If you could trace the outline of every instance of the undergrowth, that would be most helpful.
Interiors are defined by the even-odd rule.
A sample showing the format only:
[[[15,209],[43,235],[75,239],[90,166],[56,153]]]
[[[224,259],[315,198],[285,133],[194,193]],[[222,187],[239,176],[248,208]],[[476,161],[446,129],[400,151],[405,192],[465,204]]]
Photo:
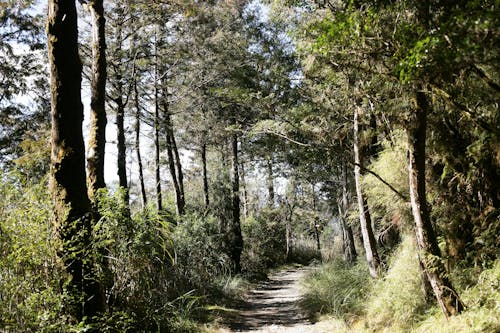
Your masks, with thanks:
[[[330,314],[341,318],[348,319],[361,313],[367,292],[370,290],[371,283],[369,277],[367,265],[362,262],[356,264],[352,266],[340,260],[334,260],[333,262],[326,264],[311,274],[303,281],[303,285],[305,292],[301,300],[301,305],[312,317],[316,314]]]
[[[338,332],[410,332],[425,333],[484,332],[500,332],[500,258],[492,263],[491,267],[478,274],[477,269],[469,270],[455,270],[450,277],[454,280],[468,281],[468,284],[457,284],[458,292],[467,307],[463,313],[446,319],[435,302],[427,304],[423,296],[421,273],[419,269],[414,240],[411,236],[405,236],[402,242],[389,260],[389,267],[384,276],[376,280],[370,280],[365,263],[350,265],[339,260],[326,264],[306,278],[303,283],[305,291],[301,304],[304,310],[317,316],[321,314],[329,316],[321,320],[337,325],[339,320],[347,324]]]

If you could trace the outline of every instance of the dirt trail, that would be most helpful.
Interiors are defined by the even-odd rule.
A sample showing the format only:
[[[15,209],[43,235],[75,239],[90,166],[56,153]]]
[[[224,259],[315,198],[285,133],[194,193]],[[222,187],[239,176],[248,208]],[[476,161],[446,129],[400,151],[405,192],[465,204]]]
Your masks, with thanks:
[[[307,268],[292,268],[278,272],[270,276],[268,281],[264,282],[255,289],[248,292],[248,298],[245,303],[241,308],[238,315],[229,325],[232,332],[305,332],[309,332],[308,327],[312,326],[307,319],[303,312],[299,309],[298,302],[300,295],[299,280],[313,268],[305,267]]]

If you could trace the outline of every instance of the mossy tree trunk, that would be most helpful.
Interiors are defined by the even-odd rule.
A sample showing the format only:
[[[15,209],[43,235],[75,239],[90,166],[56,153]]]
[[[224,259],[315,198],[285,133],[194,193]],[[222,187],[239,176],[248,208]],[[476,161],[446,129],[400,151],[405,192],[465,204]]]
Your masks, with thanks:
[[[372,277],[377,277],[380,263],[380,261],[376,247],[376,242],[371,223],[371,218],[369,213],[367,201],[362,190],[361,177],[361,169],[363,165],[363,159],[362,148],[359,141],[359,106],[356,106],[354,113],[354,151],[355,165],[354,169],[356,189],[359,213],[360,224],[363,242],[364,245],[366,258],[369,266],[370,273]]]
[[[58,0],[49,0],[48,5],[47,32],[50,69],[52,132],[51,137],[51,189],[55,206],[55,228],[62,241],[58,254],[64,263],[69,278],[64,285],[67,312],[75,319],[80,321],[85,317],[91,318],[104,310],[104,299],[101,288],[93,268],[92,256],[89,250],[92,244],[91,230],[92,226],[91,206],[87,191],[85,164],[85,149],[82,131],[83,107],[81,100],[81,81],[82,67],[78,52],[78,35],[76,6],[74,1]]]
[[[416,236],[420,259],[423,263],[426,274],[439,305],[446,316],[454,315],[459,313],[465,308],[454,289],[447,275],[438,244],[436,235],[430,217],[426,196],[425,171],[425,149],[427,117],[430,107],[426,94],[422,89],[423,88],[419,86],[414,99],[415,105],[415,110],[408,131],[409,167],[409,173],[410,195],[412,211],[414,219]]]
[[[91,90],[90,117],[90,130],[88,146],[87,168],[88,172],[87,179],[89,189],[89,197],[93,202],[98,189],[106,187],[104,176],[104,168],[106,137],[106,130],[107,120],[105,106],[106,82],[107,76],[106,63],[105,20],[104,15],[103,0],[95,0],[90,2],[90,11],[92,19],[92,34],[93,38],[92,49],[92,67]]]

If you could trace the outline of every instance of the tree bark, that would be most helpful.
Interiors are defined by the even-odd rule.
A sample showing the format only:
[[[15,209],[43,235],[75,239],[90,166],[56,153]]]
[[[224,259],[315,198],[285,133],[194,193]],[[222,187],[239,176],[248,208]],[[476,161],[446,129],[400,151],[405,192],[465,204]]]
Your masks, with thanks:
[[[155,36],[155,52],[154,75],[154,111],[153,130],[155,153],[155,177],[156,199],[157,209],[159,212],[163,210],[162,203],[161,177],[160,170],[160,152],[159,131],[159,127],[160,123],[159,118],[159,107],[158,70],[157,42],[157,41],[156,31]]]
[[[209,192],[208,174],[207,171],[207,145],[204,141],[201,148],[202,169],[203,177],[203,187],[204,197],[205,211],[208,211],[210,203]]]
[[[174,132],[173,127],[173,123],[170,115],[168,115],[170,136],[171,138],[171,144],[175,159],[175,164],[177,176],[179,187],[179,207],[178,211],[181,216],[185,213],[185,204],[184,179],[182,165],[179,152],[178,150]]]
[[[246,178],[245,163],[241,161],[240,168],[240,176],[242,185],[243,195],[243,213],[244,221],[248,220],[249,210],[249,202],[248,195]]]
[[[106,62],[105,21],[104,15],[103,0],[95,0],[90,3],[90,11],[92,18],[93,41],[92,46],[92,68],[91,91],[90,116],[90,129],[88,147],[87,168],[88,172],[87,179],[90,201],[94,201],[97,190],[106,187],[104,176],[105,146],[106,144],[106,128],[107,122],[105,106],[106,82],[107,77]]]
[[[116,114],[117,136],[117,165],[118,167],[117,174],[119,178],[119,186],[123,188],[128,191],[128,184],[126,166],[126,148],[125,129],[124,125],[125,111],[125,106],[120,95],[116,100],[117,104]]]
[[[321,257],[321,249],[320,234],[318,222],[317,220],[313,221],[314,225],[313,226],[315,236],[316,246],[318,251]],[[312,205],[313,211],[316,211],[317,206],[316,205],[316,201],[315,184],[311,182]]]
[[[355,247],[353,232],[351,226],[347,222],[348,199],[347,176],[347,167],[345,162],[342,158],[341,166],[342,180],[342,199],[340,204],[339,202],[339,211],[342,233],[343,231],[343,244],[345,260],[348,262],[355,262],[357,258],[357,253]]]
[[[372,277],[377,277],[379,268],[380,262],[376,247],[376,242],[373,231],[367,202],[362,190],[361,181],[361,170],[360,166],[363,165],[362,147],[360,147],[359,140],[359,107],[356,105],[354,113],[354,151],[355,165],[354,170],[358,205],[360,220],[361,231],[365,250],[366,258],[368,262],[370,273]]]
[[[430,283],[438,303],[442,310],[445,316],[455,315],[463,311],[464,306],[454,289],[446,273],[445,267],[443,263],[435,232],[431,222],[426,197],[425,170],[425,152],[426,130],[427,114],[430,108],[426,94],[419,86],[414,99],[415,105],[415,110],[412,121],[408,130],[409,170],[410,197],[415,226],[416,236],[420,259],[423,263],[427,277]]]
[[[241,273],[241,263],[240,261],[243,248],[243,241],[240,223],[240,215],[239,176],[238,163],[239,165],[238,150],[238,138],[236,134],[233,134],[232,139],[232,185],[232,219],[229,233],[230,245],[230,255],[234,265],[235,273]]]
[[[274,179],[273,172],[273,163],[272,156],[268,158],[267,159],[267,177],[268,193],[269,197],[268,204],[270,208],[273,208],[275,203]]]
[[[140,188],[142,198],[143,208],[147,207],[147,198],[144,180],[143,167],[141,154],[140,149],[140,138],[141,112],[139,100],[139,95],[137,85],[137,80],[134,76],[134,88],[135,108],[136,110],[134,130],[135,130],[135,143],[134,148],[135,146],[136,155],[138,163],[138,168]]]
[[[50,67],[51,103],[52,130],[51,135],[51,190],[54,202],[55,224],[56,231],[62,240],[62,245],[58,252],[69,276],[63,287],[68,296],[65,303],[68,313],[79,322],[86,316],[90,319],[104,310],[104,297],[90,258],[89,248],[92,243],[91,231],[92,227],[91,208],[87,190],[85,166],[85,150],[82,130],[83,110],[81,99],[81,81],[82,67],[78,52],[78,35],[76,6],[74,1],[48,0],[47,36],[48,42],[48,54]]]
[[[183,177],[182,168],[179,155],[175,141],[172,121],[169,112],[168,108],[169,106],[166,100],[167,96],[164,96],[165,129],[166,133],[166,140],[168,159],[169,169],[171,176],[173,182],[176,199],[176,210],[178,215],[184,215],[185,211],[185,203],[184,194]]]

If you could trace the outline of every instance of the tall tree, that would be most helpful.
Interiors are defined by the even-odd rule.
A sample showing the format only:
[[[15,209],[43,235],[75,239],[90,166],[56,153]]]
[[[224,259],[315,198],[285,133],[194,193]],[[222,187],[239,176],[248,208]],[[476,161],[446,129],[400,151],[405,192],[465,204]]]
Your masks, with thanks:
[[[431,221],[426,196],[426,183],[425,169],[426,157],[425,152],[426,138],[427,116],[430,106],[425,92],[421,86],[418,86],[415,98],[415,109],[410,127],[408,131],[409,169],[410,196],[418,248],[420,252],[419,257],[424,264],[425,272],[436,297],[439,305],[446,316],[457,314],[464,310],[464,306],[454,289],[448,277],[443,263],[441,259],[441,252],[438,245],[436,235],[433,227]]]
[[[90,319],[104,310],[104,303],[100,285],[95,275],[89,250],[92,243],[91,233],[92,227],[91,208],[87,191],[85,167],[85,151],[82,131],[83,107],[81,100],[81,83],[82,67],[78,52],[78,35],[76,6],[74,1],[56,0],[49,0],[47,24],[48,52],[50,66],[52,109],[51,108],[52,122],[51,186],[55,207],[55,227],[63,243],[58,253],[65,265],[70,280],[65,282],[64,287],[67,297],[68,313],[79,321],[86,317]]]
[[[106,141],[106,128],[107,120],[105,107],[107,74],[106,63],[105,19],[104,14],[103,0],[93,0],[88,4],[92,19],[92,36],[93,40],[92,47],[92,67],[91,90],[90,119],[90,129],[88,145],[87,168],[88,173],[87,178],[90,200],[94,200],[97,190],[106,186],[104,176],[105,149]]]

